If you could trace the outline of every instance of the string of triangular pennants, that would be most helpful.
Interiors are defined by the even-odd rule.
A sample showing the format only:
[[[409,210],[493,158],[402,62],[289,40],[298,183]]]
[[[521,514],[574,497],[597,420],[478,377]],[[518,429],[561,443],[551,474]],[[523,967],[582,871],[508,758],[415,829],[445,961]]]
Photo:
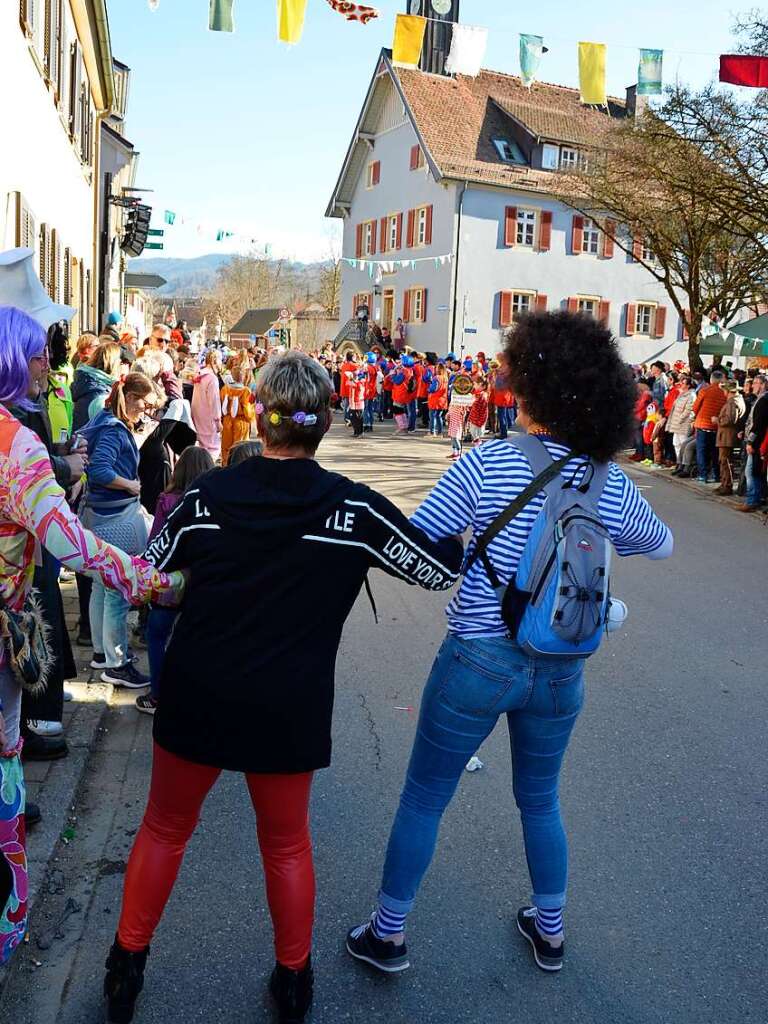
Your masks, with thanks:
[[[199,236],[211,236],[217,242],[227,241],[231,239],[237,244],[248,244],[255,247],[258,241],[254,236],[222,228],[213,228],[176,211],[165,208],[163,212],[163,222],[166,227],[188,226],[194,228]],[[271,254],[271,245],[267,242],[264,246],[264,255],[268,258]]]
[[[454,255],[449,253],[438,256],[422,257],[411,259],[385,260],[371,260],[342,257],[341,261],[358,270],[367,272],[372,279],[378,268],[384,273],[393,273],[396,268],[407,269],[415,269],[418,263],[431,262],[437,268],[451,262]]]

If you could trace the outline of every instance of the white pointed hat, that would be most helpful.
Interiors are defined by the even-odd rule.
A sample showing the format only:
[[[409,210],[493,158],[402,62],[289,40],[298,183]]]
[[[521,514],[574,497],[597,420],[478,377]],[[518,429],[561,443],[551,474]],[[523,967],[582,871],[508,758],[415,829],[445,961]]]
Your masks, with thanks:
[[[16,248],[0,253],[0,305],[9,305],[19,308],[41,324],[46,330],[53,324],[59,321],[71,321],[76,311],[73,307],[52,302],[44,288],[34,267],[34,250],[27,248]]]

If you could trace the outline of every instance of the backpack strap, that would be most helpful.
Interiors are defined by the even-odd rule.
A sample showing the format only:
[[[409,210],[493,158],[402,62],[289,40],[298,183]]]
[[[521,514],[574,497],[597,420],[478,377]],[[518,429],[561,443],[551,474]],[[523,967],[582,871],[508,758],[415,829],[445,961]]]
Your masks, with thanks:
[[[574,488],[585,502],[596,508],[608,479],[609,463],[599,463],[585,457],[586,461],[581,464],[586,467],[583,479],[579,485],[574,482],[581,466],[577,466],[570,480],[566,480],[563,489]],[[552,458],[540,437],[533,435],[519,434],[510,442],[525,454],[535,474],[543,472],[551,463]],[[553,478],[545,489],[550,493],[558,488],[558,482]],[[576,453],[572,453],[567,457],[566,462],[579,457]]]

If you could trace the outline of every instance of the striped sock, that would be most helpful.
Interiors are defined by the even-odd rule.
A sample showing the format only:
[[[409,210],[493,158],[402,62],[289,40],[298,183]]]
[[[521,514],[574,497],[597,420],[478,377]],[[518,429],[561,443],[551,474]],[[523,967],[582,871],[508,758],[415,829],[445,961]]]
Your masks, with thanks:
[[[536,906],[536,927],[542,935],[549,936],[554,936],[563,932],[563,921],[562,908],[550,909],[544,909]]]
[[[382,940],[405,931],[406,914],[400,914],[390,911],[379,904],[374,917],[372,925],[374,934]]]

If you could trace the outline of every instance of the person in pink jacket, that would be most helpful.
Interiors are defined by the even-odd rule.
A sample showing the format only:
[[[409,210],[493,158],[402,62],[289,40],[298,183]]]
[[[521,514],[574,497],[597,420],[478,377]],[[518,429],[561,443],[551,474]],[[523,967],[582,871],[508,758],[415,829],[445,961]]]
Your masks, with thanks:
[[[221,370],[220,356],[214,348],[206,353],[204,364],[199,373],[194,379],[194,386],[191,406],[194,425],[198,436],[198,445],[208,451],[215,461],[219,459],[221,451],[222,417],[219,374]]]

